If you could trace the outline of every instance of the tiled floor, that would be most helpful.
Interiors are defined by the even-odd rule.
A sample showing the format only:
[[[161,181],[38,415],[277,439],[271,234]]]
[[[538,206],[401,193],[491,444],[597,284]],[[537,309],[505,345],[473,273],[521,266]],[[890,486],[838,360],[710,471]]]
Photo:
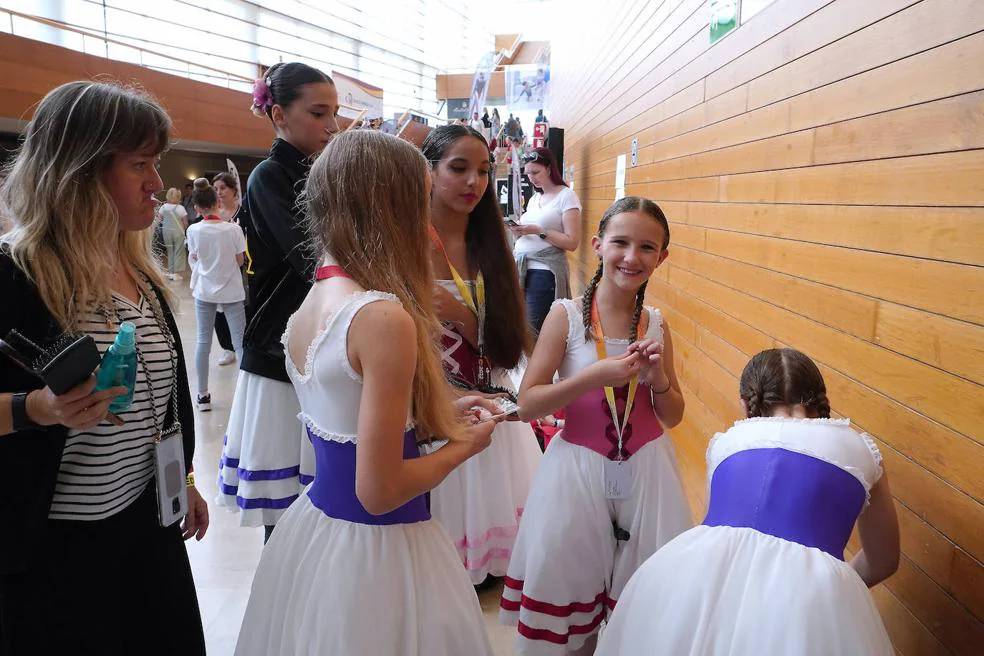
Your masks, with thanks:
[[[212,398],[212,412],[199,414],[196,418],[197,443],[195,461],[198,487],[210,505],[210,525],[207,536],[200,542],[189,541],[188,549],[195,576],[209,656],[230,656],[233,652],[247,600],[254,571],[262,550],[262,529],[240,528],[236,515],[214,505],[217,466],[238,372],[236,366],[219,367],[216,362],[220,353],[217,343],[213,343],[209,385]],[[193,394],[196,386],[194,359],[196,332],[193,301],[185,281],[170,284],[180,299],[176,314],[185,354],[189,364],[189,376]],[[511,645],[515,629],[499,625],[496,619],[500,589],[496,588],[483,593],[480,598],[489,634],[497,656],[506,656],[512,653]]]

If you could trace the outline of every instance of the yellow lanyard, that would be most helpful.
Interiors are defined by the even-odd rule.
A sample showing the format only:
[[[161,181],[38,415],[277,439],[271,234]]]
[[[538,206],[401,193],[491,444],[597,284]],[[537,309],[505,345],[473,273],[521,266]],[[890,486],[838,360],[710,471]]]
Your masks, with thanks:
[[[609,406],[618,439],[617,459],[622,461],[623,434],[629,420],[637,390],[639,380],[638,375],[630,380],[623,421],[619,421],[614,392],[614,388],[610,386],[604,386],[606,399]],[[597,306],[597,301],[594,297],[591,308],[591,322],[598,359],[603,361],[607,356],[607,351],[604,340],[604,335]]]
[[[484,342],[484,320],[486,300],[484,278],[480,270],[476,278],[476,292],[474,298],[468,285],[453,266],[441,239],[432,223],[429,227],[431,240],[440,248],[448,264],[453,279],[466,305],[478,317],[478,336],[480,348]]]

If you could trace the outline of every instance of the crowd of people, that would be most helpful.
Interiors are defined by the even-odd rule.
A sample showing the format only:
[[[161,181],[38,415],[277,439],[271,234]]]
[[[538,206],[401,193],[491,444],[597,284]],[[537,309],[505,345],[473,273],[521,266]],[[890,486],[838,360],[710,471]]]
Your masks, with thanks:
[[[704,521],[694,527],[669,434],[686,412],[671,327],[658,308],[647,305],[647,282],[670,254],[670,221],[656,202],[640,197],[620,198],[606,210],[589,242],[598,266],[580,297],[572,298],[566,256],[582,244],[581,202],[563,180],[551,151],[537,148],[522,159],[536,192],[519,221],[507,227],[496,199],[491,148],[482,130],[463,125],[437,126],[420,147],[377,130],[339,130],[339,98],[331,77],[303,63],[280,63],[255,82],[252,109],[276,134],[268,157],[250,174],[242,204],[232,176],[193,182],[189,209],[176,188],[158,212],[162,183],[155,165],[171,139],[172,122],[157,102],[141,91],[106,82],[72,82],[50,92],[38,107],[0,191],[5,225],[0,252],[1,337],[12,330],[53,351],[89,339],[103,352],[125,322],[135,327],[139,365],[133,385],[97,389],[91,369],[78,365],[64,387],[0,357],[0,498],[8,531],[0,544],[0,654],[204,654],[202,621],[183,539],[205,537],[210,511],[194,484],[195,412],[166,278],[182,264],[185,239],[198,327],[196,360],[198,409],[208,402],[208,358],[216,312],[223,309],[240,369],[221,456],[217,504],[238,513],[242,526],[265,526],[265,544],[241,627],[235,654],[492,655],[475,589],[501,578],[500,619],[515,625],[517,654],[894,654],[869,591],[899,566],[899,526],[875,442],[832,416],[823,377],[808,356],[787,347],[752,356],[736,390],[747,417],[713,439],[708,452],[710,500]],[[560,416],[564,425],[542,453],[531,423]],[[150,243],[158,215],[166,264],[154,259]],[[856,525],[862,548],[846,563],[843,552]],[[110,403],[129,392],[134,401],[124,413],[109,413]],[[185,499],[182,519],[168,522],[173,499]]]

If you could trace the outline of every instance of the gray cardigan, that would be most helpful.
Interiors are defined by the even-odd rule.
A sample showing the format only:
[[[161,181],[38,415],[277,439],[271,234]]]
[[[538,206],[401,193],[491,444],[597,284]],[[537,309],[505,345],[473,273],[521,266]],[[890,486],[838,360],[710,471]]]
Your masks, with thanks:
[[[534,261],[546,265],[555,277],[555,299],[561,299],[570,298],[569,270],[565,251],[549,244],[542,249],[532,253],[520,254],[515,256],[520,283],[525,283],[526,273],[529,267],[529,261]]]

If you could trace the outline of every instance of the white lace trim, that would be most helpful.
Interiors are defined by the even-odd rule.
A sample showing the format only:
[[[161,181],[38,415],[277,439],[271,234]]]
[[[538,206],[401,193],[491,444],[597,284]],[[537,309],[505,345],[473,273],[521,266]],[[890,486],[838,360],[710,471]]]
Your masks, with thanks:
[[[584,337],[583,314],[580,305],[572,299],[558,299],[553,302],[552,307],[558,304],[562,305],[566,310],[569,324],[568,328],[567,345],[568,349],[586,342]],[[658,309],[648,305],[644,307],[650,315],[650,322],[646,336],[662,341],[663,337],[662,328],[662,315]],[[633,340],[605,337],[605,343],[613,345],[622,345],[627,346],[631,344]],[[653,334],[654,327],[659,333]]]
[[[357,436],[338,433],[328,431],[318,426],[310,416],[303,412],[299,412],[297,417],[310,431],[313,434],[327,441],[332,441],[342,443],[357,443]]]
[[[329,334],[336,321],[356,302],[361,302],[356,311],[368,303],[380,300],[387,300],[400,303],[399,298],[392,294],[375,290],[352,292],[337,310],[325,319],[324,327],[312,340],[307,349],[303,371],[299,371],[290,356],[288,346],[289,336],[296,313],[289,317],[281,342],[284,346],[288,367],[295,372],[298,384],[303,384],[309,381],[313,373],[313,362],[317,350]],[[342,348],[341,358],[343,369],[347,375],[357,382],[362,383],[362,378],[353,369],[347,357],[347,332],[345,339],[340,341]]]
[[[847,418],[803,418],[781,417],[754,417],[736,421],[734,426],[750,423],[799,423],[817,425],[850,426],[851,419]]]

